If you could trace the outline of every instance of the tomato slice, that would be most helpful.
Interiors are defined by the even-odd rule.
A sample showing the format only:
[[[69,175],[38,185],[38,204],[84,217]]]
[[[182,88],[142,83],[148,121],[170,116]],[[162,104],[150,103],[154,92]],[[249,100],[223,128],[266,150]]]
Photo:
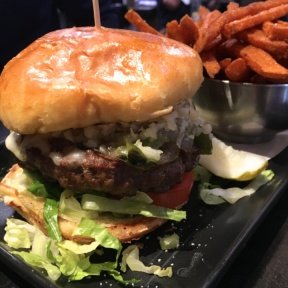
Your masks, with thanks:
[[[194,182],[194,176],[192,172],[187,172],[183,175],[182,182],[178,184],[177,184],[171,189],[169,191],[154,193],[146,193],[153,199],[154,203],[153,204],[164,207],[169,208],[173,208],[173,209],[178,207],[181,206],[187,202]]]

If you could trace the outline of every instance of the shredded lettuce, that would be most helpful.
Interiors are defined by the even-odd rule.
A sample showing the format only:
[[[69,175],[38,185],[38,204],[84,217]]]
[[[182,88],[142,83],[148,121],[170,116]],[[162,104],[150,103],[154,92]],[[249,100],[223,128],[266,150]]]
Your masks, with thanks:
[[[31,251],[32,253],[40,256],[44,259],[47,259],[48,261],[48,254],[47,256],[48,250],[48,248],[52,239],[51,239],[44,234],[43,232],[38,229],[36,229],[35,232],[33,239],[33,241]]]
[[[4,239],[7,243],[9,247],[16,249],[27,249],[31,248],[30,251],[12,251],[11,253],[22,258],[26,263],[32,266],[44,269],[47,273],[50,279],[54,281],[60,277],[61,273],[58,267],[49,259],[48,255],[48,250],[50,250],[52,240],[48,237],[43,234],[40,230],[26,222],[18,219],[10,218],[12,219],[7,219],[7,223],[5,228],[6,232]],[[11,240],[9,236],[9,229],[20,229],[22,234],[24,230],[29,235],[30,243],[28,246],[26,241],[22,241],[22,245],[15,246]],[[19,239],[19,243],[23,239],[21,236]]]
[[[28,190],[29,191],[36,196],[41,197],[48,197],[48,193],[44,184],[39,182],[40,181],[35,181],[29,185]]]
[[[29,184],[27,188],[29,192],[38,197],[42,197],[59,198],[60,194],[63,190],[58,183],[54,182],[48,182],[43,179],[43,176],[36,172],[28,171],[29,170],[24,170],[24,171],[26,175],[29,179]]]
[[[61,273],[66,276],[72,281],[77,281],[89,276],[96,275],[96,276],[100,275],[103,270],[122,283],[129,283],[132,281],[125,281],[122,277],[116,270],[118,263],[118,259],[122,249],[121,242],[110,234],[106,229],[96,223],[92,220],[84,218],[75,230],[73,235],[87,236],[95,240],[88,244],[79,244],[72,241],[65,241],[57,242],[57,246],[59,251],[59,255],[54,257]],[[110,249],[116,250],[115,260],[110,262],[98,263],[90,263],[90,257],[99,246]]]
[[[47,231],[48,235],[53,239],[58,241],[62,241],[62,237],[58,224],[58,210],[59,202],[55,200],[47,198],[45,201],[43,213],[45,224]]]
[[[150,204],[154,203],[153,202],[152,198],[147,194],[143,192],[137,191],[135,195],[131,196],[125,196],[121,199],[134,201]]]
[[[98,215],[98,213],[94,211],[89,211],[82,209],[81,205],[77,199],[73,196],[73,192],[68,190],[64,190],[61,194],[59,204],[59,215],[65,219],[74,221],[79,222],[83,218],[96,219]]]
[[[159,237],[159,241],[161,249],[164,250],[174,249],[178,247],[179,245],[179,235],[175,233],[174,233],[170,235],[166,235],[163,237]]]
[[[80,223],[76,229],[73,234],[76,235],[88,236],[89,237],[94,238],[95,242],[105,248],[116,250],[116,254],[115,261],[94,264],[89,262],[89,266],[84,270],[80,267],[76,270],[77,274],[70,277],[71,280],[78,280],[82,277],[85,277],[91,275],[100,275],[101,271],[105,271],[118,281],[124,284],[130,283],[136,281],[134,279],[126,281],[123,278],[116,269],[118,265],[118,261],[120,254],[122,250],[122,245],[120,241],[109,233],[107,229],[96,223],[92,220],[83,218]],[[89,260],[82,259],[82,264]],[[74,253],[72,251],[66,250],[70,253]]]
[[[96,243],[97,242],[103,247],[111,249],[114,249],[119,252],[122,248],[121,242],[115,237],[110,234],[107,229],[98,224],[94,221],[89,219],[84,218],[73,233],[73,235],[76,235],[87,236],[95,239]]]
[[[209,183],[206,182],[199,185],[200,197],[203,201],[204,202],[209,205],[218,205],[224,203],[226,203],[225,199],[216,195],[212,192],[213,193],[209,193],[215,189],[222,189],[217,185],[213,185]]]
[[[163,207],[136,201],[124,199],[117,200],[99,196],[90,194],[83,194],[81,204],[83,209],[87,210],[91,210],[101,212],[111,212],[120,214],[137,215],[142,215],[146,217],[155,217],[159,218],[172,220],[176,221],[180,221],[186,218],[186,211],[176,210],[171,209]]]
[[[211,205],[215,205],[220,204],[226,202],[233,204],[243,197],[248,196],[254,193],[263,185],[272,180],[275,174],[272,170],[264,170],[245,187],[244,188],[234,187],[224,189],[220,187],[211,187],[211,184],[200,185],[200,196],[203,201],[207,204]]]
[[[54,280],[55,282],[61,275],[61,273],[59,269],[56,265],[51,264],[49,261],[44,259],[40,256],[31,252],[19,251],[13,251],[12,254],[19,256],[28,264],[29,264],[32,266],[40,268],[45,269],[50,279]]]
[[[40,256],[44,259],[48,259],[48,250],[51,250],[51,253],[55,253],[55,251],[52,251],[52,247],[51,243],[54,243],[52,239],[46,236],[42,231],[23,220],[12,218],[8,218],[6,222],[4,241],[11,247],[15,249],[29,249],[30,247],[32,253],[36,255]],[[21,235],[25,235],[24,237]]]
[[[127,265],[132,271],[144,272],[145,273],[152,274],[156,275],[160,277],[172,277],[172,267],[163,268],[163,270],[160,266],[156,265],[146,266],[145,265],[139,258],[139,248],[135,245],[130,245],[123,251],[123,255],[121,265],[121,270],[125,273],[127,269]]]
[[[24,221],[7,221],[9,228],[6,230],[17,228],[25,230],[31,237],[30,243],[33,242],[31,251],[13,251],[12,253],[22,258],[28,264],[32,266],[44,269],[52,280],[57,280],[62,274],[72,281],[80,280],[88,276],[96,275],[100,275],[102,271],[105,271],[113,277],[117,281],[124,284],[135,283],[135,279],[129,280],[125,280],[117,269],[120,254],[122,250],[122,245],[120,241],[109,233],[108,230],[99,225],[92,220],[83,218],[75,230],[73,235],[91,237],[91,244],[80,244],[70,241],[57,241],[46,236],[39,230],[32,226],[34,230],[31,232],[31,225]],[[94,253],[98,254],[96,249],[99,247],[115,250],[116,254],[114,260],[100,263],[91,263],[90,258]],[[30,248],[32,244],[23,246],[16,245],[16,249],[21,248]]]
[[[8,245],[8,246],[16,249],[25,248],[31,248],[33,236],[35,232],[35,227],[24,221],[17,219],[13,218],[9,218],[8,220],[7,218],[5,230],[6,232],[4,236],[4,240]]]
[[[80,244],[76,242],[68,240],[64,240],[64,241],[58,243],[58,247],[60,247],[65,248],[65,249],[75,253],[76,254],[83,254],[91,252],[95,250],[99,245],[100,244],[96,241],[94,241],[89,244]]]
[[[89,267],[89,261],[88,256],[83,255],[79,255],[68,250],[61,248],[63,247],[58,247],[60,253],[58,257],[56,257],[56,260],[61,273],[69,278],[69,280],[80,280],[89,275],[86,274],[88,273],[83,273],[85,272],[83,271]]]
[[[209,183],[211,179],[212,175],[212,173],[207,170],[207,169],[200,165],[197,165],[193,170],[194,176],[195,174],[195,181],[202,183]]]

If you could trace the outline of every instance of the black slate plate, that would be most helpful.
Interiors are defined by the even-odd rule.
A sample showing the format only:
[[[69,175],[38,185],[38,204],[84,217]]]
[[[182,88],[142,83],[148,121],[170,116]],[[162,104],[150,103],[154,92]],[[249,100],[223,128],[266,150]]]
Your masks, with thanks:
[[[269,168],[273,169],[276,175],[272,181],[261,188],[253,196],[242,199],[233,205],[225,204],[213,207],[205,205],[198,197],[197,189],[193,188],[191,199],[185,207],[189,215],[185,222],[174,224],[168,223],[142,240],[144,247],[140,252],[142,261],[147,264],[158,264],[164,267],[173,265],[174,274],[172,278],[160,278],[140,273],[127,272],[124,278],[137,278],[142,280],[133,287],[181,288],[214,287],[237,255],[242,249],[249,238],[288,186],[288,148],[279,155],[270,161]],[[80,287],[94,288],[101,287],[122,287],[107,277],[86,279],[79,282],[72,282],[68,283],[64,280],[54,284],[41,272],[28,266],[20,260],[10,254],[7,246],[0,240],[0,260],[5,263],[16,273],[34,287],[69,287],[73,288]],[[180,235],[181,245],[177,250],[166,252],[159,249],[158,237],[165,235],[173,230]],[[13,210],[0,203],[0,239],[3,239],[6,218],[10,217],[14,214]],[[0,148],[1,177],[14,160],[2,144]]]

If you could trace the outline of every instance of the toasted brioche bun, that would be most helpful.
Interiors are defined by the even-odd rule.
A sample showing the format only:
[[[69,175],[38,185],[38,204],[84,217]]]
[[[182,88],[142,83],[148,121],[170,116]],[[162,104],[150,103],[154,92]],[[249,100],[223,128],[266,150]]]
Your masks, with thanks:
[[[0,198],[3,198],[5,204],[10,206],[16,210],[19,214],[31,224],[36,226],[46,234],[47,234],[44,222],[43,211],[45,199],[41,197],[37,197],[33,195],[26,189],[21,180],[22,179],[23,169],[15,163],[0,184]],[[150,218],[139,216],[125,219],[107,218],[102,218],[95,220],[98,223],[107,228],[111,234],[122,242],[129,242],[133,240],[136,240],[147,234],[166,222],[166,220],[157,218]],[[63,218],[59,215],[58,222],[60,230],[64,239],[71,240],[83,244],[93,241],[93,239],[88,237],[73,235],[73,231],[77,227],[78,223]]]
[[[197,53],[191,48],[183,44],[164,37],[139,32],[104,28],[85,27],[65,29],[52,32],[38,39],[12,59],[5,67],[2,73],[0,81],[0,117],[6,127],[21,134],[47,133],[72,128],[79,128],[98,123],[145,121],[170,113],[177,102],[186,98],[193,96],[203,80],[201,60]]]

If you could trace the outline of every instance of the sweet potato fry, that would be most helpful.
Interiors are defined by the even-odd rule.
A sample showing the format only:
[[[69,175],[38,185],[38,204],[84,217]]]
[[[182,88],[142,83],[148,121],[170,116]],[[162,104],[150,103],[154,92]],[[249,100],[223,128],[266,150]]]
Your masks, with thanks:
[[[198,52],[200,53],[204,48],[208,42],[207,41],[208,34],[209,28],[210,27],[212,26],[215,20],[221,16],[221,12],[217,10],[215,10],[206,15],[206,16],[202,24],[199,28],[199,36],[193,48]]]
[[[130,9],[125,15],[125,19],[131,24],[135,26],[139,31],[144,32],[145,32],[157,35],[162,35],[162,34],[148,24],[135,10]]]
[[[236,9],[239,8],[239,4],[235,2],[229,2],[227,6],[227,11],[231,11]]]
[[[254,46],[262,49],[274,56],[278,58],[287,58],[288,56],[288,44],[284,41],[274,41],[270,40],[262,30],[256,29],[252,29],[250,30],[241,32],[241,33],[237,36]]]
[[[226,11],[223,16],[224,16],[225,20],[226,23],[241,19],[247,16],[251,15],[255,15],[263,11],[266,11],[272,8],[281,6],[282,5],[288,4],[288,0],[267,0],[269,1],[265,1],[253,2],[245,6],[241,7],[237,9],[231,9]]]
[[[197,40],[199,36],[199,32],[198,28],[192,18],[187,15],[186,15],[182,17],[180,21],[180,28],[182,36],[184,40],[183,43],[184,43],[192,47],[195,43]]]
[[[220,59],[219,63],[222,70],[225,70],[227,66],[231,64],[232,60],[231,58],[225,58],[221,60]]]
[[[210,43],[206,43],[205,48],[204,46],[203,51],[207,51],[213,49],[219,45],[223,42],[223,38],[221,34],[217,36],[214,40],[209,42]]]
[[[193,47],[199,53],[208,76],[214,79],[216,75],[238,82],[249,81],[265,83],[288,83],[288,23],[284,21],[280,21],[279,18],[288,15],[288,0],[260,0],[241,7],[235,2],[229,2],[225,11],[222,13],[216,10],[210,13],[204,6],[200,7],[198,12],[199,20],[194,22],[199,28],[199,36]],[[267,32],[268,28],[274,31],[279,28],[273,37],[271,32]]]
[[[280,24],[287,27],[288,26],[288,22],[287,21],[279,20],[278,19],[277,24]]]
[[[259,13],[255,15],[250,15],[238,20],[236,20],[224,25],[223,29],[221,31],[223,35],[227,38],[229,38],[239,32],[247,29],[252,28],[267,21],[271,21],[279,18],[284,16],[288,14],[288,4],[284,4],[286,5],[281,5]],[[236,11],[238,10],[236,9],[231,11],[231,12]]]
[[[269,54],[263,50],[259,48],[257,48],[251,45],[247,46],[241,50],[240,54],[245,60],[250,69],[254,71],[258,74],[266,78],[284,81],[288,81],[288,70],[284,67],[275,61],[275,59]]]
[[[269,1],[264,1],[254,2],[242,7],[240,7],[236,9],[232,9],[223,13],[222,13],[221,17],[220,17],[214,21],[213,26],[209,30],[209,34],[207,37],[207,42],[209,42],[216,38],[220,33],[224,25],[231,22],[245,17],[249,15],[254,15],[262,11],[265,11],[269,9],[274,7],[278,7],[279,5],[288,4],[288,0],[267,0]]]
[[[214,51],[210,50],[211,51],[204,52],[200,54],[203,64],[204,67],[206,71],[210,78],[215,78],[215,74],[216,75],[220,72],[221,68],[220,65],[215,56]]]
[[[288,42],[288,24],[287,22],[285,23],[282,22],[274,23],[268,21],[263,24],[263,30],[267,37],[272,40],[282,40]]]
[[[197,23],[200,27],[204,21],[204,20],[206,17],[210,12],[205,6],[201,5],[198,10],[198,14],[199,18],[197,22]]]
[[[238,58],[234,60],[225,68],[225,74],[230,81],[237,82],[245,82],[249,80],[251,71],[246,62],[243,58]]]
[[[193,21],[187,14],[186,16],[182,17],[179,24],[176,20],[169,21],[166,25],[166,35],[167,37],[186,44],[191,46],[192,47],[198,38],[199,36],[198,28]]]
[[[167,37],[183,43],[184,42],[184,38],[182,34],[180,26],[177,21],[178,20],[172,20],[166,24],[166,35]]]
[[[212,41],[219,36],[222,28],[225,25],[226,21],[223,15],[224,15],[225,11],[224,13],[220,15],[217,19],[215,19],[213,24],[209,30],[210,31],[206,31],[207,36],[205,37],[207,38],[206,42],[208,43]]]
[[[232,38],[230,39],[228,39],[222,43],[217,47],[217,55],[218,55],[222,58],[234,58],[232,59],[238,58],[240,57],[240,53],[241,51],[246,45],[239,42],[238,39]]]

